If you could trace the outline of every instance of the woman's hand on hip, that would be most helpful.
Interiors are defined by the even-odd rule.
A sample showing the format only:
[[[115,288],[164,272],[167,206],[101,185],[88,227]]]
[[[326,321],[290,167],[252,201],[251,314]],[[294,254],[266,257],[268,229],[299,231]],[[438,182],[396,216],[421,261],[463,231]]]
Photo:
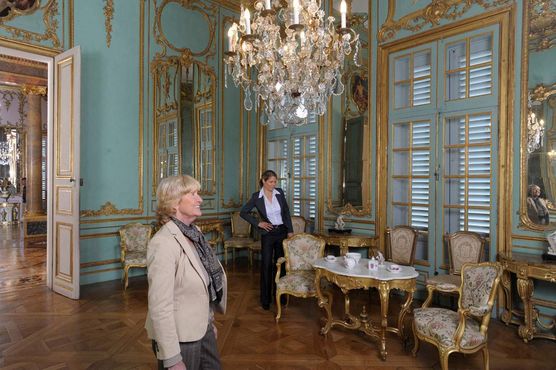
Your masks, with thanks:
[[[168,370],[186,370],[186,366],[182,360],[174,365],[168,368]]]
[[[267,232],[272,230],[273,229],[273,225],[272,224],[267,222],[261,221],[260,223],[259,221],[258,227],[265,230]]]

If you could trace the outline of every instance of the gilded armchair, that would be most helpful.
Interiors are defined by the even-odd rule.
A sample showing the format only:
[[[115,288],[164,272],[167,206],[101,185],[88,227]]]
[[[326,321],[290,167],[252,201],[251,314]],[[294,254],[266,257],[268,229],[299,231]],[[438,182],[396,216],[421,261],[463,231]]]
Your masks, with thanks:
[[[418,232],[417,230],[408,226],[399,225],[392,228],[388,227],[386,230],[386,243],[387,259],[397,264],[413,266],[414,262]]]
[[[128,282],[129,270],[132,268],[146,268],[147,246],[151,237],[153,229],[151,225],[145,225],[138,223],[134,223],[123,226],[119,231],[120,235],[120,247],[121,251],[120,258],[122,266],[124,270],[123,280],[124,284],[124,291],[128,286]]]
[[[456,294],[459,290],[461,283],[461,268],[466,263],[478,263],[481,261],[484,249],[485,239],[476,233],[467,231],[461,231],[446,235],[448,245],[449,267],[449,273],[447,274],[434,276],[427,279],[426,284],[428,296],[422,307],[429,306],[435,292],[447,294]]]
[[[501,266],[493,261],[476,264],[466,263],[461,270],[462,282],[459,292],[458,312],[443,308],[435,308],[424,307],[415,309],[413,327],[415,342],[412,355],[416,356],[421,339],[438,347],[442,370],[448,370],[448,357],[452,352],[474,353],[482,349],[484,369],[489,369],[489,357],[487,345],[487,332],[493,306],[502,272]]]
[[[324,254],[325,242],[323,239],[304,233],[299,233],[283,241],[284,253],[284,257],[280,257],[277,262],[277,270],[275,279],[276,283],[276,299],[277,309],[276,322],[278,322],[281,316],[281,302],[280,297],[284,294],[291,295],[302,298],[316,297],[315,278],[315,272],[312,264],[317,258],[322,258]],[[280,278],[281,265],[285,263],[286,274]]]

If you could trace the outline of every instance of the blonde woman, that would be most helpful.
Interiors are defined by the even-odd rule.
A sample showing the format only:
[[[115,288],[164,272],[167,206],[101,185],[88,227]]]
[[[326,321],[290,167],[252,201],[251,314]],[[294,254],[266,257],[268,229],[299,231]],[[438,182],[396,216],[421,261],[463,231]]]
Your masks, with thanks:
[[[198,227],[193,224],[197,217],[201,216],[202,199],[199,195],[200,185],[198,181],[188,175],[170,177],[163,179],[158,187],[157,194],[158,207],[157,211],[161,228],[150,241],[147,252],[147,262],[149,289],[148,294],[148,312],[145,326],[157,357],[159,369],[170,369],[174,370],[221,369],[216,340],[216,329],[214,325],[213,310],[224,313],[226,307],[227,291],[225,273],[220,263]]]

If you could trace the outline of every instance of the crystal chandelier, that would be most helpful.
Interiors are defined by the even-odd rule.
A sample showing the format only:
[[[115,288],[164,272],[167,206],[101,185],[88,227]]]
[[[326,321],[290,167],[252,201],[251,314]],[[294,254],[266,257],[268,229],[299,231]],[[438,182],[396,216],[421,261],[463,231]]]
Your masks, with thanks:
[[[251,22],[251,14],[248,8],[242,10],[239,24],[233,23],[228,32],[228,50],[225,54],[224,61],[226,65],[225,84],[227,88],[227,74],[231,75],[235,85],[244,89],[244,108],[249,111],[253,108],[253,103],[260,97],[268,120],[263,125],[271,121],[280,122],[285,126],[292,124],[301,125],[307,122],[309,112],[323,116],[326,111],[328,99],[331,95],[343,94],[344,86],[341,80],[345,57],[351,54],[354,47],[353,61],[359,67],[358,58],[360,44],[359,35],[346,26],[346,18],[347,8],[345,0],[341,3],[341,25],[337,29],[332,16],[326,18],[320,0],[287,0],[287,3],[279,0],[257,0],[254,4],[254,14]]]
[[[533,105],[538,105],[540,102],[533,102],[529,93],[528,102],[527,127],[527,152],[531,153],[540,148],[542,143],[542,139],[544,134],[545,128],[545,123],[543,119],[538,119],[536,114],[532,109]]]

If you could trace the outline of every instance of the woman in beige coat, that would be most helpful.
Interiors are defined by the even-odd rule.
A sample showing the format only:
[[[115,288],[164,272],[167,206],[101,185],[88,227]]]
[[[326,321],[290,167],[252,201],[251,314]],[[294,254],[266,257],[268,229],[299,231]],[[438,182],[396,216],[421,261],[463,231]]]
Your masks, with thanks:
[[[202,199],[198,194],[200,183],[190,176],[174,176],[162,180],[157,191],[158,213],[159,221],[162,226],[149,243],[147,253],[147,262],[149,289],[148,294],[148,312],[145,326],[157,357],[159,369],[183,370],[208,369],[220,369],[220,363],[216,340],[216,331],[213,318],[213,310],[224,313],[226,305],[226,276],[220,263],[198,227],[192,223],[202,214],[201,209]]]

